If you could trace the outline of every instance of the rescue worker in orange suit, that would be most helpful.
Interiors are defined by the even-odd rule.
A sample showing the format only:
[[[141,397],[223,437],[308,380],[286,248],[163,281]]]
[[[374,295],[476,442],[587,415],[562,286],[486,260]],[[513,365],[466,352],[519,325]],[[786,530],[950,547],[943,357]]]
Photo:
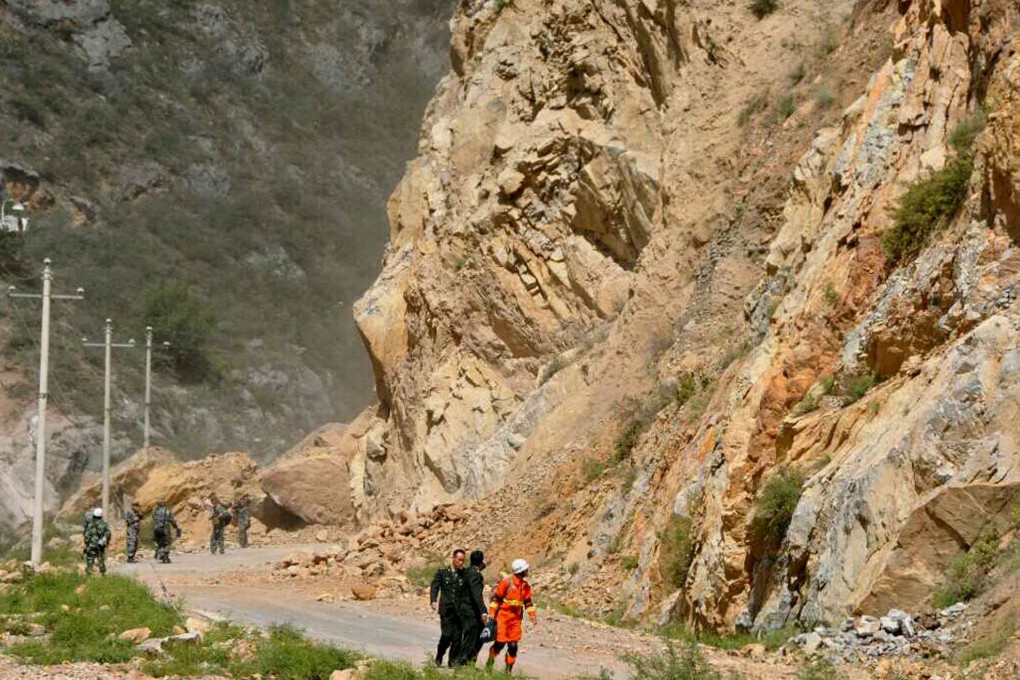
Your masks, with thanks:
[[[501,581],[492,594],[489,610],[490,617],[494,617],[496,621],[496,634],[495,641],[489,651],[487,666],[491,668],[501,651],[506,648],[505,662],[507,672],[511,673],[517,658],[519,641],[522,639],[523,617],[526,611],[533,625],[537,623],[537,615],[532,599],[532,589],[526,578],[529,572],[529,565],[525,559],[515,559],[512,564],[512,575]]]

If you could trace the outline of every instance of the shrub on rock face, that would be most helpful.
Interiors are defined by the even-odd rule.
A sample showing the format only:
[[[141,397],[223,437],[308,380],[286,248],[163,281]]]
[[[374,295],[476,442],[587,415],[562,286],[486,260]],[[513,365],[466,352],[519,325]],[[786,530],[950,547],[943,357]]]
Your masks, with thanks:
[[[776,11],[779,6],[779,0],[752,0],[751,5],[751,11],[756,17],[760,19]]]
[[[966,198],[969,182],[973,169],[973,161],[969,158],[957,158],[949,163],[946,167],[913,184],[900,200],[894,212],[894,226],[882,236],[882,246],[887,257],[894,262],[914,259],[928,242],[929,237],[955,215]]]
[[[802,492],[803,477],[797,470],[783,470],[769,478],[757,502],[751,526],[751,536],[755,542],[777,548],[783,541]]]
[[[660,534],[660,549],[659,566],[664,582],[673,587],[679,588],[683,586],[694,557],[694,541],[692,522],[687,518],[674,515]]]

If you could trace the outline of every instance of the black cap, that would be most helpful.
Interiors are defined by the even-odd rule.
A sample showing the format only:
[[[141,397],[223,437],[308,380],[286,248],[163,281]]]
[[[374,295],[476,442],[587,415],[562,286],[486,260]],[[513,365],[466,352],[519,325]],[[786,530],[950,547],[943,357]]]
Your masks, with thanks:
[[[485,558],[483,550],[473,550],[470,555],[470,564],[473,566],[477,566],[484,567],[485,563]]]

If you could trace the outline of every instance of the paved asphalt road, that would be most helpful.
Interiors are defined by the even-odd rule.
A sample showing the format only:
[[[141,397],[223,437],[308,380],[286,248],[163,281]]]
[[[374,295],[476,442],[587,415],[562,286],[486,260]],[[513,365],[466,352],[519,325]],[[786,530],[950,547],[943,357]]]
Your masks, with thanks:
[[[184,597],[188,607],[193,610],[219,614],[235,620],[264,627],[274,623],[289,622],[302,628],[312,637],[382,658],[421,663],[434,651],[438,633],[438,624],[415,616],[401,617],[374,611],[367,605],[354,602],[329,603],[316,601],[304,594],[288,591],[277,583],[263,589],[210,582],[217,574],[248,569],[264,569],[298,549],[312,550],[318,546],[296,546],[292,545],[229,551],[225,556],[212,556],[207,553],[174,555],[172,564],[164,565],[148,560],[135,564],[123,564],[116,569],[122,573],[135,574],[157,590],[161,579],[173,593]],[[553,641],[542,641],[543,635],[537,634],[530,639],[525,638],[517,668],[523,674],[538,678],[570,678],[586,675],[598,677],[601,667],[610,668],[618,680],[629,676],[627,665],[613,656],[582,649],[556,649]],[[197,585],[195,577],[202,577],[206,581]]]

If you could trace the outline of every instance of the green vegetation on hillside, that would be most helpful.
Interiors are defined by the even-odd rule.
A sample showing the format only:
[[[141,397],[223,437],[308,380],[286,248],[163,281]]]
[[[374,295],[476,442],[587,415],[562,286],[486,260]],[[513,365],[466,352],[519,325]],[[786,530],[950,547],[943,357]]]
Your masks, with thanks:
[[[677,588],[683,586],[693,561],[695,550],[693,528],[691,520],[685,517],[672,515],[666,526],[660,533],[660,552],[659,563],[664,583],[671,588]]]
[[[779,7],[779,0],[752,0],[750,6],[752,12],[757,18],[761,19],[775,12]]]
[[[893,213],[894,226],[882,236],[882,245],[887,257],[895,263],[909,261],[916,257],[927,244],[932,234],[946,225],[951,218],[955,216],[966,199],[970,180],[974,168],[973,146],[978,136],[984,129],[987,121],[985,113],[981,110],[961,121],[947,138],[956,154],[943,169],[932,172],[911,185],[899,201]]]
[[[170,444],[186,453],[249,444],[256,436],[276,452],[313,426],[360,410],[372,388],[371,370],[351,318],[351,303],[374,280],[386,235],[385,202],[414,153],[422,112],[446,66],[446,22],[454,2],[398,0],[383,4],[354,0],[340,12],[329,1],[254,3],[226,0],[216,12],[192,0],[112,0],[112,16],[125,26],[133,47],[110,59],[109,69],[89,69],[73,37],[74,26],[46,29],[41,22],[0,20],[0,66],[7,77],[0,99],[0,141],[4,154],[38,173],[51,201],[35,201],[26,239],[0,241],[0,279],[37,290],[42,257],[53,258],[56,290],[84,286],[86,301],[59,307],[52,345],[55,404],[61,410],[98,415],[102,353],[81,351],[79,338],[101,334],[103,318],[113,318],[117,339],[142,338],[155,290],[164,285],[188,292],[187,324],[168,329],[171,361],[173,379],[188,382],[186,393],[155,390],[157,430],[177,432]],[[138,352],[121,356],[114,388],[133,398],[140,392],[142,363]],[[174,423],[198,408],[209,409],[223,425],[218,432]],[[38,350],[31,340],[7,357],[12,366],[32,371]],[[305,377],[309,369],[322,379],[315,394]],[[256,375],[271,372],[275,380],[267,390]],[[256,408],[272,417],[238,419]],[[132,422],[121,421],[125,435],[138,436]],[[242,440],[221,441],[231,431]]]
[[[931,173],[911,186],[900,200],[894,212],[894,226],[882,236],[882,246],[888,258],[894,262],[898,262],[915,258],[927,244],[931,235],[945,224],[959,209],[966,197],[968,184],[973,170],[973,161],[969,158],[956,158],[943,169]]]
[[[206,346],[216,325],[215,314],[206,308],[197,300],[191,296],[186,286],[180,282],[172,281],[153,287],[143,297],[143,321],[153,328],[154,335],[171,344],[166,351],[156,356],[155,361],[163,360],[170,364],[183,380],[200,380],[207,377],[211,370],[212,365],[206,353]]]
[[[785,537],[802,492],[803,478],[800,472],[794,469],[784,469],[771,476],[767,481],[757,500],[751,525],[751,536],[754,541],[774,549],[780,545]]]

